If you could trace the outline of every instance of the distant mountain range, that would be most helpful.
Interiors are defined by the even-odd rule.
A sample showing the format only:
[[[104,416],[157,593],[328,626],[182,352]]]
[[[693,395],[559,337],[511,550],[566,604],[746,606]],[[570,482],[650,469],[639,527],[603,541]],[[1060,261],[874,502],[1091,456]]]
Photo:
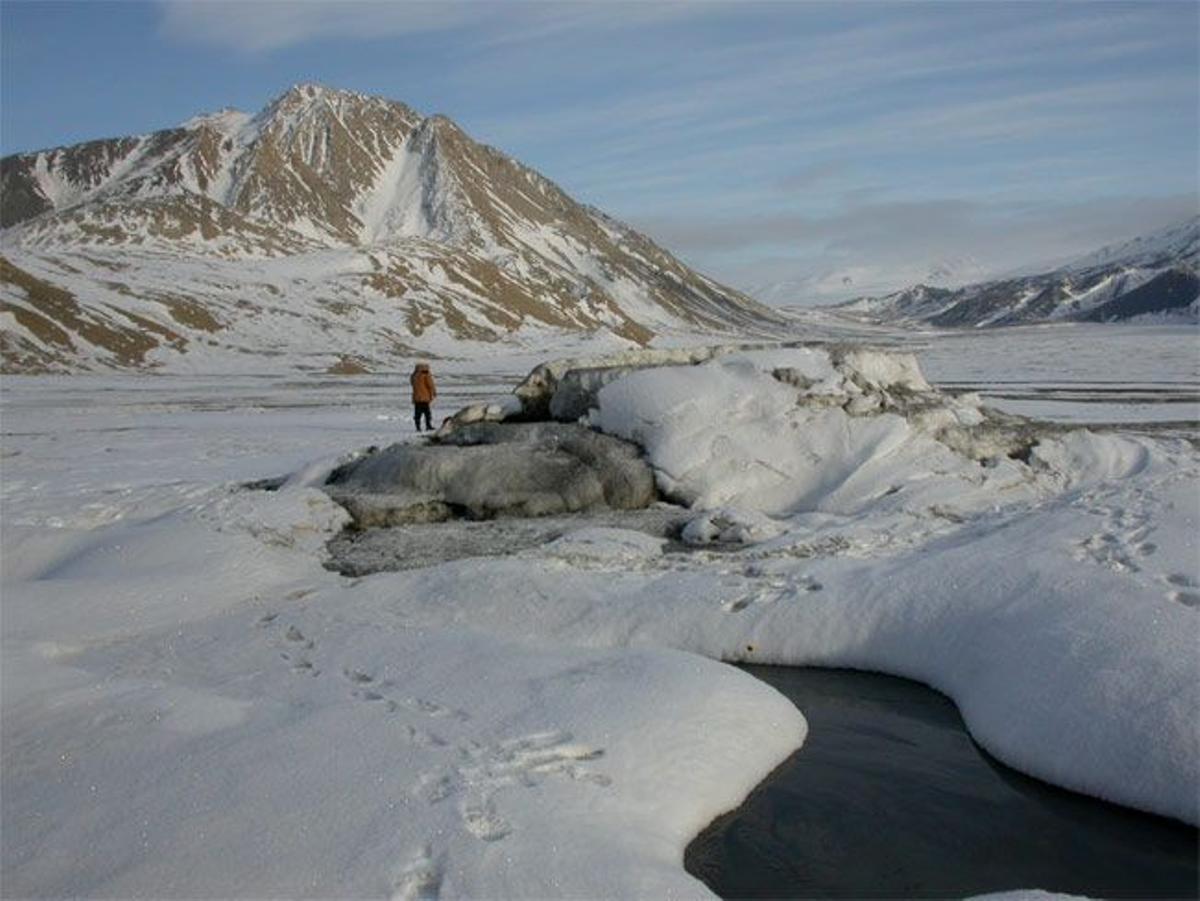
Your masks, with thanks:
[[[747,292],[760,301],[776,307],[802,304],[824,306],[886,293],[898,284],[917,283],[932,287],[952,287],[980,280],[988,274],[987,268],[977,260],[966,256],[944,258],[925,265],[915,264],[900,267],[867,261],[820,270],[798,277],[780,281],[761,282],[750,286]]]
[[[1110,322],[1149,318],[1200,320],[1200,215],[1159,232],[1104,248],[1047,273],[985,281],[953,289],[923,284],[878,297],[861,298],[835,307],[840,312],[879,323],[919,323],[940,327],[986,327],[1049,321],[1077,321]]]
[[[604,333],[616,344],[643,344],[669,330],[776,331],[786,320],[774,311],[689,269],[645,236],[570,197],[543,176],[493,148],[475,142],[445,116],[424,117],[402,103],[313,85],[294,86],[256,115],[227,111],[199,117],[171,130],[7,157],[0,161],[0,354],[5,372],[63,372],[112,368],[191,370],[292,367],[357,371],[393,368],[416,354],[452,353],[474,342],[536,341],[562,332]]]

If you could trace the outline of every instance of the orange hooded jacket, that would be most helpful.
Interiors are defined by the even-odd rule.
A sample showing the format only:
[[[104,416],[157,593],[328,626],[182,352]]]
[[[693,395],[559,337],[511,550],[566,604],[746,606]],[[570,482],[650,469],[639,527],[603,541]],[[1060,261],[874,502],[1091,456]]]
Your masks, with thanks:
[[[437,393],[433,377],[428,364],[420,363],[415,368],[410,378],[412,389],[412,403],[432,403]]]

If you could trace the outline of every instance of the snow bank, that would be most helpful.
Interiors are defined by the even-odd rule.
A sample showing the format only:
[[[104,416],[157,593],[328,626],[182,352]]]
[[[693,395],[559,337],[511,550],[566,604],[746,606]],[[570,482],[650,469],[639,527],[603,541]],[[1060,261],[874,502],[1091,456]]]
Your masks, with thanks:
[[[673,366],[692,366],[741,349],[740,345],[715,345],[699,347],[632,349],[609,354],[563,358],[538,364],[512,392],[522,405],[521,416],[532,419],[556,419],[572,421],[585,413],[592,404],[595,392],[603,385],[630,372],[650,368]]]
[[[26,548],[36,549],[20,568],[21,580],[7,588],[17,599],[4,605],[6,637],[48,636],[71,645],[122,636],[165,625],[194,622],[291,581],[297,555],[318,564],[325,558],[325,543],[350,522],[348,514],[322,491],[307,487],[269,493],[219,490],[203,500],[146,520],[118,521],[106,527],[39,536],[22,529],[5,536],[6,577],[10,553]]]

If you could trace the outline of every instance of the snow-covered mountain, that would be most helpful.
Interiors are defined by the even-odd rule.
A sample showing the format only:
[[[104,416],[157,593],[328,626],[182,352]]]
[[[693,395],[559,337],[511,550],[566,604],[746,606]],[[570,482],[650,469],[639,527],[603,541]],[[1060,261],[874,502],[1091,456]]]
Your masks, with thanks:
[[[923,284],[879,297],[860,298],[842,306],[841,311],[877,321],[925,323],[940,327],[980,327],[1060,320],[1107,322],[1154,316],[1195,321],[1200,317],[1200,215],[1150,235],[1106,247],[1047,273],[980,282],[956,290]]]
[[[7,157],[0,161],[0,345],[5,371],[67,371],[115,367],[196,370],[263,365],[267,360],[317,368],[392,368],[401,357],[510,338],[534,342],[543,330],[609,334],[614,343],[645,344],[666,329],[716,330],[778,328],[778,314],[690,270],[643,235],[572,199],[546,178],[490,147],[475,142],[445,116],[424,117],[400,102],[300,84],[253,116],[230,110],[195,118],[171,130]]]

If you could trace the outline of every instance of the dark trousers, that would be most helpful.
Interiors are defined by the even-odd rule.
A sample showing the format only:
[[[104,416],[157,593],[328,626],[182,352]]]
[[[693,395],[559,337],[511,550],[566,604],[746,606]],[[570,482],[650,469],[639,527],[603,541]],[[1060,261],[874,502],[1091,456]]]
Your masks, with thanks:
[[[431,417],[431,407],[430,403],[424,402],[414,402],[414,420],[417,431],[421,431],[421,421],[423,416],[425,421],[425,427],[428,431],[433,429]]]

